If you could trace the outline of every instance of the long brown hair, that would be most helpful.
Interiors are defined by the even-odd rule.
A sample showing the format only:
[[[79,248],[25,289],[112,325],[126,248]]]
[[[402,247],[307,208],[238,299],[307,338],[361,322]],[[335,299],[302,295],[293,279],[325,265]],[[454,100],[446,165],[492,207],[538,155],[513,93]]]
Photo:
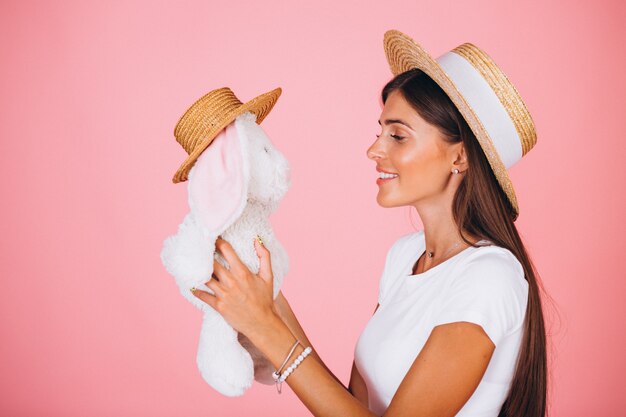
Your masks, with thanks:
[[[540,294],[540,290],[545,294],[537,273],[514,224],[517,218],[512,206],[500,186],[477,139],[456,107],[447,95],[429,76],[418,68],[399,74],[386,84],[382,91],[382,102],[386,102],[388,95],[396,89],[424,120],[438,128],[448,143],[463,142],[468,159],[469,167],[453,198],[452,212],[460,234],[467,244],[472,245],[462,233],[466,231],[511,251],[522,264],[529,287],[528,302],[520,351],[509,391],[498,417],[542,417],[546,416],[547,372],[546,333]]]

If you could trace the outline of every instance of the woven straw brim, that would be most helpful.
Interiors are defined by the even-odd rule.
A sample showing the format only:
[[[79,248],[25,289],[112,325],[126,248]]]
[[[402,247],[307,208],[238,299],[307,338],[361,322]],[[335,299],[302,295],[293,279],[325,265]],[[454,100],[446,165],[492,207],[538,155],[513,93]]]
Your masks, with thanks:
[[[242,113],[249,111],[256,115],[256,123],[260,124],[272,109],[282,92],[280,87],[266,93],[262,94],[243,104],[238,100],[229,88],[226,87],[211,91],[196,101],[180,118],[174,130],[174,135],[189,154],[188,158],[184,161],[175,174],[172,180],[175,183],[186,181],[190,170],[197,159],[219,133]]]
[[[410,37],[397,30],[390,30],[384,34],[384,50],[391,70],[394,76],[400,73],[416,68],[420,69],[433,79],[445,92],[458,109],[472,130],[485,154],[499,184],[506,195],[514,211],[515,219],[519,214],[519,207],[514,189],[506,168],[484,126],[455,84],[434,58]],[[533,121],[517,90],[489,56],[473,44],[466,43],[452,50],[471,62],[490,85],[511,117],[522,142],[522,156],[530,150],[536,142],[536,135]]]

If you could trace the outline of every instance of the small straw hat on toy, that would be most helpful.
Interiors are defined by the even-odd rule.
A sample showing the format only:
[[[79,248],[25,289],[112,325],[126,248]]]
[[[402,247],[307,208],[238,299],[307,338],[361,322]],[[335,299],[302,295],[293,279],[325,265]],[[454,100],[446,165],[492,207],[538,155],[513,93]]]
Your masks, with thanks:
[[[256,115],[256,123],[260,124],[274,106],[282,90],[278,88],[260,95],[243,104],[227,86],[211,91],[203,96],[190,106],[188,110],[182,115],[174,129],[174,137],[189,155],[174,175],[172,181],[176,183],[188,180],[189,172],[200,155],[211,143],[215,137],[239,115],[247,111]]]
[[[384,35],[384,50],[393,75],[417,68],[426,73],[443,89],[461,113],[478,140],[502,189],[508,198],[514,211],[515,219],[520,214],[515,192],[507,171],[512,166],[534,147],[536,140],[536,132],[532,118],[517,90],[502,71],[486,53],[471,43],[464,43],[434,60],[421,46],[408,36],[397,30],[389,30]]]

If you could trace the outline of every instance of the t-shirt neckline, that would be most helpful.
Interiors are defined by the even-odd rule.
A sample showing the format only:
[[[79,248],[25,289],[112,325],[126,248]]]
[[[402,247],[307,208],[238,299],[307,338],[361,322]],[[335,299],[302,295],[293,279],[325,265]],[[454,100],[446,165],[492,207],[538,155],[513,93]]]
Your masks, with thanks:
[[[451,263],[462,255],[466,253],[469,249],[477,249],[473,246],[469,246],[458,253],[449,258],[424,272],[413,274],[412,275],[412,271],[416,261],[425,253],[425,246],[424,235],[423,231],[419,231],[417,236],[421,249],[417,256],[412,257],[408,270],[407,278],[414,280],[420,280],[425,277],[429,276]],[[489,242],[488,240],[482,239],[475,243],[478,244],[482,242]]]

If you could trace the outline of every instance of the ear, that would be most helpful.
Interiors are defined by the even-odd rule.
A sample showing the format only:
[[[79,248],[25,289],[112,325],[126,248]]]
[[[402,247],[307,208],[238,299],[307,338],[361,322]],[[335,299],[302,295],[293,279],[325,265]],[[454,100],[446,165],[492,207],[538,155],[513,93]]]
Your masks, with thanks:
[[[249,171],[246,145],[240,136],[233,121],[224,129],[219,134],[199,157],[189,173],[188,200],[191,211],[195,214],[197,220],[208,229],[211,235],[216,237],[229,227],[241,214],[247,202],[247,194]]]
[[[461,140],[460,142],[454,144],[449,148],[451,151],[451,158],[454,168],[458,168],[462,172],[468,169],[469,165],[467,155],[464,144]]]

